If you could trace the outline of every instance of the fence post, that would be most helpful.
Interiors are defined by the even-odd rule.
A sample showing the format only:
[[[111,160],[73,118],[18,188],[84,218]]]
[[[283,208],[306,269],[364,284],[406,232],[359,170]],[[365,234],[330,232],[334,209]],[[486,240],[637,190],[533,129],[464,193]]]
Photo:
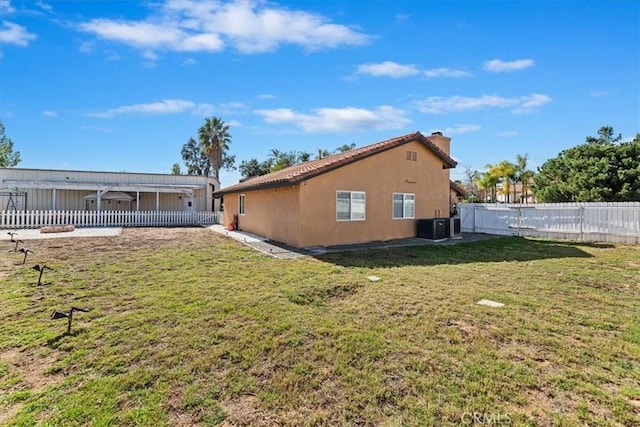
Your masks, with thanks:
[[[580,203],[579,214],[580,236],[580,241],[583,242],[584,240],[583,230],[584,214],[584,203],[582,203],[581,205]]]

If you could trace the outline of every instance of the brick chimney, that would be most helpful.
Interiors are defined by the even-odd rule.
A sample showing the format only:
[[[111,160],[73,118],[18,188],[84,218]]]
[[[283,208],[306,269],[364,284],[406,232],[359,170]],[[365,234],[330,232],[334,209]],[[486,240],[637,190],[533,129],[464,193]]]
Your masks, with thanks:
[[[451,138],[445,136],[439,131],[435,131],[430,136],[426,137],[428,140],[434,144],[441,150],[448,155],[450,155],[450,144]]]

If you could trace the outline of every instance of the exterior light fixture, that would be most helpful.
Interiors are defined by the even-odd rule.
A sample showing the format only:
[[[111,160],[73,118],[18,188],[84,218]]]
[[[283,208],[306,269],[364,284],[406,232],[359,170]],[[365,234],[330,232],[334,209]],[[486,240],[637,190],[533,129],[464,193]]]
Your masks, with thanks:
[[[17,251],[23,253],[24,253],[24,258],[22,264],[25,264],[28,253],[33,253],[33,251],[29,249],[25,248],[22,248]]]
[[[32,267],[35,270],[39,272],[39,276],[37,285],[41,285],[42,284],[41,281],[42,276],[45,269],[53,271],[53,269],[45,265],[39,266],[41,265],[36,265]]]
[[[22,240],[18,239],[14,240],[11,241],[15,242],[14,251],[15,252],[19,251],[18,250],[17,247],[18,249],[18,244],[21,243],[25,243]]]
[[[89,309],[84,309],[75,307],[71,307],[71,309],[67,312],[56,310],[53,312],[50,319],[53,320],[64,318],[68,318],[68,323],[67,328],[66,335],[71,335],[71,327],[73,316],[73,311],[89,312]]]

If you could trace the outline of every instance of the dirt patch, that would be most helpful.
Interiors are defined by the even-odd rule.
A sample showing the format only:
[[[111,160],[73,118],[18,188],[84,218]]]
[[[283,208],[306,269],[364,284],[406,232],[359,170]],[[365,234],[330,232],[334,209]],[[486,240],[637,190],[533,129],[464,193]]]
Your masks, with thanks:
[[[258,397],[251,395],[243,395],[239,397],[221,404],[221,406],[227,415],[227,417],[221,425],[227,427],[241,425],[266,426],[276,425],[277,423],[271,414],[263,411],[260,407],[260,403]]]
[[[640,262],[632,261],[627,261],[627,265],[630,267],[640,267]]]
[[[9,393],[24,390],[28,390],[33,393],[37,393],[49,386],[57,383],[62,380],[62,375],[47,373],[50,367],[56,362],[56,358],[54,354],[44,355],[38,355],[34,353],[23,353],[16,349],[9,349],[0,353],[0,360],[7,365],[9,374],[16,374],[20,381],[8,391]],[[16,403],[2,407],[0,411],[0,426],[10,420],[18,414],[24,404],[21,401]]]

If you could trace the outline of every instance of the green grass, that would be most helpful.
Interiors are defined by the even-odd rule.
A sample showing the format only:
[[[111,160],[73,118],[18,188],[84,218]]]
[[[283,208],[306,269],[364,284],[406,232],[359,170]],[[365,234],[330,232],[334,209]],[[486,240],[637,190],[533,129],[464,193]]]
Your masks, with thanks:
[[[20,257],[5,250],[0,259],[0,424],[57,426],[94,425],[312,425],[461,425],[473,420],[509,422],[513,425],[640,425],[640,247],[584,244],[517,238],[502,238],[451,246],[430,246],[354,252],[287,260],[274,259],[203,229],[124,229],[122,236],[96,239],[54,239],[29,242],[34,253],[23,267]],[[53,309],[68,310],[71,306],[91,308],[89,313],[75,313],[72,335],[64,335],[66,320],[48,320]],[[42,262],[56,269],[44,274],[44,286],[35,286],[38,274],[29,267]],[[499,309],[474,304],[483,297],[506,303]],[[366,280],[371,274],[381,278],[377,283]]]

